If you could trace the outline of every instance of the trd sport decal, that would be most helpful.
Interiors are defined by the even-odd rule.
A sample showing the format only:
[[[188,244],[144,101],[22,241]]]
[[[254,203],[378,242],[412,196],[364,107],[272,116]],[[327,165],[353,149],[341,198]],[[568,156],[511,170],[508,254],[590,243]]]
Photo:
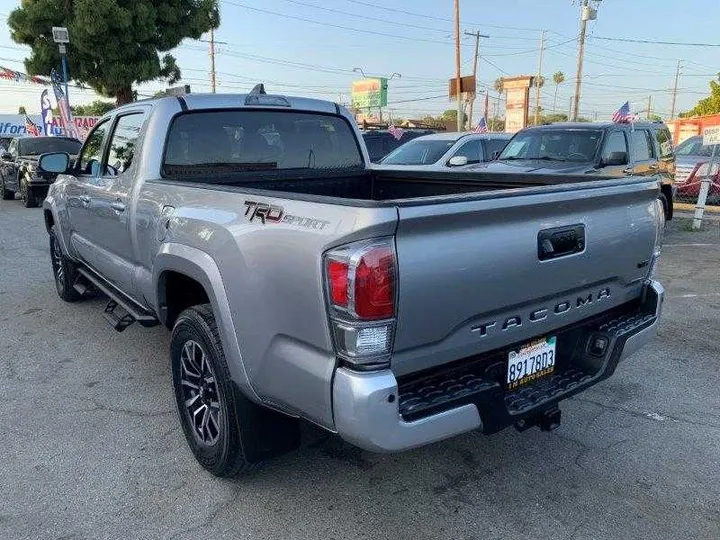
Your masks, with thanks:
[[[321,230],[325,228],[331,222],[314,218],[297,216],[286,214],[281,206],[274,205],[270,205],[266,203],[251,201],[245,201],[246,210],[245,215],[251,223],[258,221],[263,224],[269,224],[284,223],[290,225]]]

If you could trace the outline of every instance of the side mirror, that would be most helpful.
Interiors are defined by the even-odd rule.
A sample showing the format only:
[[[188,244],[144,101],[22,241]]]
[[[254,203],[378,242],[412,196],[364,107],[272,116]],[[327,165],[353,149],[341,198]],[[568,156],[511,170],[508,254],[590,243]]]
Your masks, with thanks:
[[[38,167],[40,171],[51,173],[63,173],[67,171],[70,163],[70,157],[68,153],[61,152],[63,153],[48,153],[40,155],[38,162]]]
[[[4,161],[12,161],[13,159],[13,155],[8,152],[4,152],[0,155],[0,159],[1,159]]]
[[[627,152],[611,152],[609,156],[601,161],[601,166],[611,166],[624,165],[628,163],[628,157]]]
[[[447,165],[450,167],[454,167],[463,166],[468,164],[468,158],[465,156],[452,156],[448,161]]]

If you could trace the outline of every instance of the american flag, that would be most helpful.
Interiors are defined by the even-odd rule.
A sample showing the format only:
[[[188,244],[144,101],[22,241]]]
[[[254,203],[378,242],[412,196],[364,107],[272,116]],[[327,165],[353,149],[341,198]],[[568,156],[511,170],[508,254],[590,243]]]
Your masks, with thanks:
[[[34,123],[26,113],[25,118],[25,125],[27,134],[36,137],[41,135],[41,128]]]
[[[388,131],[396,140],[400,140],[402,137],[404,133],[403,129],[400,128],[395,126],[394,124],[390,124],[388,127]]]
[[[627,100],[618,110],[613,113],[612,118],[612,122],[617,123],[622,123],[634,120],[634,116],[630,112],[630,106]]]
[[[488,128],[486,119],[483,116],[479,121],[474,131],[476,133],[486,133],[488,132]]]
[[[56,70],[53,69],[51,73],[51,77],[53,89],[60,112],[62,123],[65,130],[65,135],[69,137],[77,137],[77,135],[73,121],[68,99],[61,87],[61,80],[59,75]]]

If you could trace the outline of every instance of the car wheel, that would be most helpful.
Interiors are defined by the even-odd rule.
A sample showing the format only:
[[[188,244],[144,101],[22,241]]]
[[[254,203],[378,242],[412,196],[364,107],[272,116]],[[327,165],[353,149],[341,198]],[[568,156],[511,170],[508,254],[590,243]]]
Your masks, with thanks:
[[[0,187],[0,188],[2,200],[13,200],[14,198],[14,192],[10,190],[6,189],[4,178]]]
[[[36,198],[30,189],[26,180],[22,179],[20,184],[20,188],[21,200],[26,208],[32,208],[37,207],[37,200]]]
[[[664,221],[667,222],[668,220],[668,211],[669,213],[668,201],[664,194],[660,194],[658,197],[662,204],[663,213]]]
[[[50,248],[51,260],[55,284],[57,292],[60,298],[67,302],[74,302],[80,299],[81,295],[74,289],[73,284],[77,276],[77,270],[75,264],[63,254],[61,244],[58,238],[55,224],[50,231]]]
[[[215,319],[210,306],[206,304],[185,309],[179,316],[173,328],[170,347],[170,356],[173,382],[180,421],[187,441],[197,461],[212,474],[221,477],[231,477],[251,470],[255,466],[247,461],[242,447],[241,432],[241,418],[245,417],[250,409],[257,406],[249,402],[239,391],[232,381],[222,347]]]

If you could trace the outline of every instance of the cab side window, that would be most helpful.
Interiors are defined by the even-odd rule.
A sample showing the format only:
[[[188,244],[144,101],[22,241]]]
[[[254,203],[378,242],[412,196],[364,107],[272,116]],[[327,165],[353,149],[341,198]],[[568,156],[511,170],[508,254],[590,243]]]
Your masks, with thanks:
[[[78,160],[78,173],[87,175],[96,176],[98,175],[102,158],[103,142],[106,134],[109,129],[110,123],[108,119],[98,124],[89,135],[85,142]]]
[[[480,163],[482,160],[482,153],[481,142],[478,138],[478,140],[469,141],[464,144],[454,153],[452,157],[463,156],[467,158],[467,164]]]
[[[106,170],[106,175],[113,176],[119,175],[129,168],[132,162],[135,150],[135,146],[139,137],[145,114],[141,113],[136,113],[123,116],[119,118],[109,144],[108,160]]]
[[[660,156],[662,158],[669,158],[673,157],[673,147],[670,133],[668,129],[660,129],[655,132],[655,136],[659,150]]]
[[[13,139],[9,145],[7,151],[14,156],[17,156],[18,152],[18,141],[17,139]]]
[[[628,150],[627,142],[624,133],[620,131],[616,131],[611,133],[610,133],[605,143],[602,155],[602,160],[605,162],[610,162],[612,154],[623,153],[625,154],[625,160],[624,164],[627,164]]]
[[[636,162],[649,161],[653,156],[652,144],[648,132],[645,130],[634,129],[636,130],[630,132],[630,135],[632,143],[632,149],[633,161]]]

